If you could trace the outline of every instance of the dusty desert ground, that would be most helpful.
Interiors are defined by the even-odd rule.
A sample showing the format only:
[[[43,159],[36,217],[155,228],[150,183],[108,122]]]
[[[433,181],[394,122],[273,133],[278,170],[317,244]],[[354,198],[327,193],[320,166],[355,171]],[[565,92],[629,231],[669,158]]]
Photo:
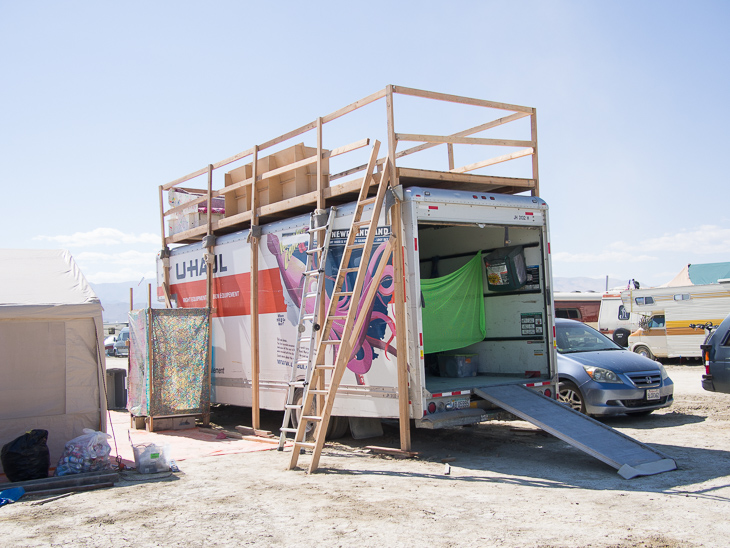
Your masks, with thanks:
[[[115,488],[79,493],[36,506],[31,498],[0,508],[0,537],[4,546],[207,547],[222,546],[366,546],[633,547],[730,546],[730,395],[704,393],[700,386],[702,366],[668,365],[668,370],[677,385],[675,406],[643,418],[616,417],[604,422],[656,448],[677,460],[678,471],[624,481],[613,469],[523,422],[502,422],[445,431],[413,430],[413,448],[420,458],[406,460],[370,455],[363,447],[369,444],[398,446],[397,430],[386,425],[384,437],[373,440],[344,439],[326,447],[318,474],[306,475],[302,470],[286,471],[289,452],[266,451],[193,459],[180,462],[181,473],[146,477],[126,471]],[[250,423],[248,410],[237,417],[229,412],[220,414],[219,422]],[[262,417],[275,428],[282,414],[268,413]]]

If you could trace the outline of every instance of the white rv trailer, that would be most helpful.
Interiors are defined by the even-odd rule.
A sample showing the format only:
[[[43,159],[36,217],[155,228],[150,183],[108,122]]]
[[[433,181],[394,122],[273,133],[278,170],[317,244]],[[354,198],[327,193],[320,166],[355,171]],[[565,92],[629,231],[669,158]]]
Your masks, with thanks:
[[[630,315],[635,329],[628,339],[630,350],[650,357],[665,358],[701,358],[700,345],[704,343],[705,333],[702,329],[691,328],[689,324],[704,324],[708,322],[719,325],[730,312],[730,280],[722,283],[635,289],[626,290],[621,293],[621,301],[624,308]]]
[[[547,206],[543,200],[533,197],[406,187],[402,204],[405,251],[408,356],[410,413],[418,426],[429,428],[473,423],[497,416],[503,411],[473,393],[472,388],[508,383],[523,384],[548,395],[554,395],[555,352],[553,343]],[[262,226],[259,249],[260,405],[266,409],[283,411],[291,372],[308,239],[309,215],[302,215]],[[522,250],[527,278],[520,288],[508,291],[490,290],[484,261],[480,259],[485,317],[485,339],[450,352],[456,361],[449,376],[439,376],[438,355],[425,354],[430,344],[423,323],[424,312],[437,304],[422,301],[421,280],[437,274],[440,278],[453,273],[481,253],[483,257],[505,248]],[[214,290],[212,402],[244,406],[252,406],[249,291],[250,261],[249,229],[219,237],[216,242],[213,281]],[[380,285],[361,346],[343,378],[333,411],[333,416],[398,418],[398,402],[394,316],[392,304],[393,280],[392,267],[376,282]],[[169,291],[179,307],[197,307],[206,301],[205,249],[200,242],[171,249]],[[334,277],[354,208],[351,204],[338,207],[326,270],[327,276]],[[371,261],[373,272],[391,231],[382,211]],[[458,319],[443,318],[443,329],[459,329]],[[163,286],[163,270],[159,262],[158,285]]]

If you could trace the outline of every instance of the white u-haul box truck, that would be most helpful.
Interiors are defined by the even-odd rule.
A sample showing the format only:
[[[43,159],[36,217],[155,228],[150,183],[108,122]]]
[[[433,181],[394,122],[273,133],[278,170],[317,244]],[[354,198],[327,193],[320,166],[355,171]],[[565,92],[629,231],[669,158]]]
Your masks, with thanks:
[[[406,329],[410,415],[418,427],[431,428],[469,424],[503,416],[504,411],[474,393],[479,387],[521,384],[554,398],[556,378],[547,204],[538,197],[411,187],[404,189],[402,205],[406,312]],[[259,241],[260,407],[271,410],[284,410],[293,361],[308,242],[309,215],[303,215],[263,225]],[[212,376],[212,402],[244,406],[252,406],[250,319],[250,250],[248,229],[217,237],[213,267]],[[367,315],[357,353],[349,362],[334,403],[333,417],[399,418],[396,358],[393,270],[389,264],[379,280],[365,280],[379,285],[374,305],[358,313]],[[201,242],[171,249],[169,271],[170,295],[178,307],[206,306],[206,265]],[[338,206],[325,270],[330,296],[355,204]],[[379,228],[369,260],[371,275],[375,272],[391,230],[387,207],[380,214]],[[162,260],[158,260],[158,295],[162,294],[164,275]],[[343,297],[338,306],[344,310],[350,303]],[[361,258],[355,254],[351,264],[358,264]]]

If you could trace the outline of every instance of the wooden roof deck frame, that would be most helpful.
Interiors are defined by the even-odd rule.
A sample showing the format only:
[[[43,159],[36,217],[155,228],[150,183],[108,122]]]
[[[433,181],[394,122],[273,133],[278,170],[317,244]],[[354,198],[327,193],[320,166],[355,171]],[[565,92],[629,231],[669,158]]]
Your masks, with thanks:
[[[534,196],[539,195],[538,157],[536,112],[534,108],[398,86],[388,85],[384,89],[291,131],[160,186],[159,191],[162,247],[199,241],[209,234],[222,234],[249,228],[252,223],[252,211],[230,214],[218,220],[212,220],[211,199],[245,188],[254,196],[259,182],[308,166],[316,166],[316,190],[264,205],[257,205],[254,223],[261,224],[327,207],[331,205],[355,200],[362,182],[362,176],[342,182],[340,180],[364,171],[367,165],[357,165],[335,174],[323,174],[322,162],[370,145],[368,137],[327,150],[322,147],[324,129],[327,124],[370,104],[398,94],[432,100],[506,111],[511,114],[447,135],[396,133],[392,105],[388,105],[388,116],[383,117],[391,150],[377,162],[380,167],[389,155],[395,165],[395,185],[433,187],[479,192],[514,193],[529,192]],[[316,132],[316,155],[260,173],[254,176],[219,189],[212,189],[212,173],[216,170],[256,156],[261,159],[264,151],[310,132]],[[207,203],[207,222],[185,231],[166,235],[166,218],[194,205]],[[496,176],[472,173],[477,170],[528,156],[532,157],[531,176],[527,178]],[[458,167],[454,163],[454,145],[477,145],[488,151],[492,146],[514,148],[514,152],[493,156],[488,155],[482,160]],[[444,170],[398,166],[398,160],[435,147],[445,147]],[[525,139],[495,139],[472,136],[526,117],[530,118],[529,136]],[[166,209],[163,192],[171,189],[183,190],[200,196],[182,205]],[[207,174],[207,188],[199,189],[179,186]],[[421,143],[397,152],[398,143]],[[372,186],[378,185],[376,176]]]

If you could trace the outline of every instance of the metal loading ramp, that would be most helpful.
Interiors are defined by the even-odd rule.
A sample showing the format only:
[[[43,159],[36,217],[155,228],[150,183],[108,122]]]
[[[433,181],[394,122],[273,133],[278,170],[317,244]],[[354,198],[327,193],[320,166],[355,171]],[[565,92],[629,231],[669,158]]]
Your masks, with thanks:
[[[618,470],[618,474],[627,479],[674,470],[677,468],[675,461],[660,452],[558,402],[521,385],[500,385],[473,389],[475,393],[496,405],[533,424],[545,431]]]

